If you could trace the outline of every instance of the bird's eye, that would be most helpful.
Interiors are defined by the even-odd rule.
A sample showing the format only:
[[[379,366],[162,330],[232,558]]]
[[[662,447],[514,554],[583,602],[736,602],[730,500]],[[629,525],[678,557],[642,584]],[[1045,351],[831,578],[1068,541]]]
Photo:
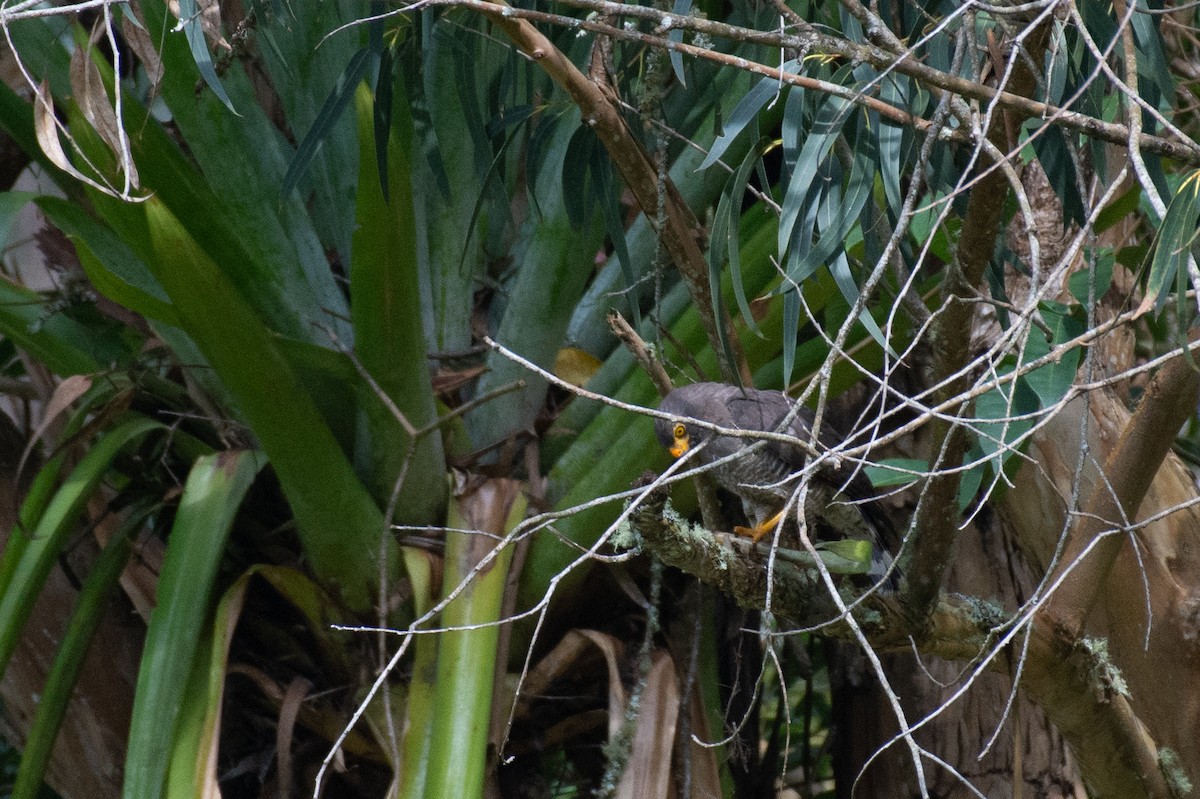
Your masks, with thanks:
[[[676,424],[673,430],[673,434],[675,438],[684,438],[688,435],[685,426],[682,424]]]

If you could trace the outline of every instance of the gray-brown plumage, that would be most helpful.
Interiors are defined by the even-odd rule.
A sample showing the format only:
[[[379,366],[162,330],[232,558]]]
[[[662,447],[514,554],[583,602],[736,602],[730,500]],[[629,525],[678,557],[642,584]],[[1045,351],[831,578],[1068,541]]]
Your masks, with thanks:
[[[779,516],[800,482],[799,474],[808,459],[803,446],[775,440],[758,443],[755,439],[722,435],[691,423],[694,419],[731,429],[785,433],[809,444],[817,445],[811,427],[815,415],[806,407],[794,411],[794,402],[781,392],[742,388],[718,383],[697,383],[675,389],[664,398],[658,409],[676,417],[675,421],[659,418],[655,420],[656,435],[662,444],[677,457],[706,441],[706,446],[696,454],[696,465],[709,464],[737,453],[746,453],[708,471],[720,486],[741,498],[751,528],[738,529],[756,540],[776,527]],[[852,500],[867,500],[873,495],[870,483],[861,473],[845,467],[823,469],[814,477]],[[891,530],[881,510],[867,503],[859,506],[865,529],[881,551]],[[837,441],[826,422],[820,444],[828,447]]]

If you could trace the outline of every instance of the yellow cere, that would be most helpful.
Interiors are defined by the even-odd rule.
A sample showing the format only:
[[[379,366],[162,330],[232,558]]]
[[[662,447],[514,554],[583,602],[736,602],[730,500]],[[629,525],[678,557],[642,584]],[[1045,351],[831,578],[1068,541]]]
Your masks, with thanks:
[[[683,424],[676,424],[673,429],[674,443],[669,449],[670,453],[677,458],[687,452],[690,446],[689,437],[686,429]]]

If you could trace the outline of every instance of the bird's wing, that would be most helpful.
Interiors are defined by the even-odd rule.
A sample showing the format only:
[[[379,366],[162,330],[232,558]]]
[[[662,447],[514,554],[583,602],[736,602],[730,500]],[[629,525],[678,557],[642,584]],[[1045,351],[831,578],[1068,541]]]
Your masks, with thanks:
[[[739,393],[730,397],[728,403],[728,411],[736,425],[742,429],[784,433],[791,435],[803,442],[810,442],[812,437],[811,424],[813,412],[806,408],[800,408],[785,429],[782,422],[792,413],[793,402],[781,393],[769,391],[748,391],[743,394]],[[776,441],[769,441],[762,447],[765,452],[784,461],[792,471],[797,471],[804,467],[807,452],[802,445]]]

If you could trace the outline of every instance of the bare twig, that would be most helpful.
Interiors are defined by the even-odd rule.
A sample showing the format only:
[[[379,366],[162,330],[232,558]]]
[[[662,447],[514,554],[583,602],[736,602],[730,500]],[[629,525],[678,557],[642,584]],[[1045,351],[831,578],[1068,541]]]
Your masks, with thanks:
[[[606,317],[611,330],[631,353],[647,374],[661,396],[665,397],[673,388],[671,380],[660,362],[650,354],[646,347],[645,343],[629,323],[619,313],[612,311]]]

